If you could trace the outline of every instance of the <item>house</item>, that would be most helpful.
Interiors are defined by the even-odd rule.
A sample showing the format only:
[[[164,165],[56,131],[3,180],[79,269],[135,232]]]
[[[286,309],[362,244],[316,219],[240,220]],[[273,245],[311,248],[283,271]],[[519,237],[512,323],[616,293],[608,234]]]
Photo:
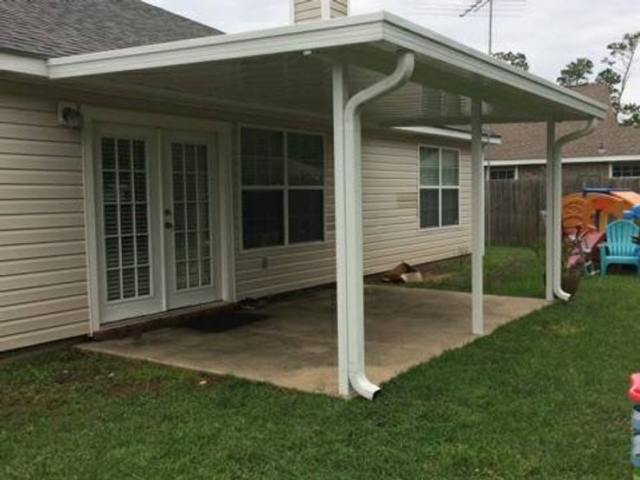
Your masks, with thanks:
[[[472,328],[479,335],[483,332],[482,261],[483,230],[482,123],[574,120],[592,122],[606,115],[604,105],[535,77],[388,13],[348,17],[346,0],[293,0],[293,26],[227,35],[135,0],[66,2],[36,0],[0,4],[0,350],[9,350],[80,335],[93,335],[122,321],[200,305],[210,306],[337,281],[338,309],[339,390],[372,397],[377,388],[366,379],[364,357],[363,274],[382,272],[402,260],[422,264],[472,251],[474,268]],[[559,249],[548,248],[548,297],[561,296],[559,269],[550,266]],[[449,130],[445,125],[472,125],[471,135]],[[552,140],[558,156],[569,138]],[[559,232],[548,241],[559,246]],[[573,136],[589,134],[589,126]]]
[[[573,185],[599,186],[606,185],[610,179],[633,178],[640,178],[640,129],[618,125],[612,106],[608,86],[599,84],[590,84],[571,88],[571,90],[594,99],[608,106],[607,116],[598,125],[592,134],[573,143],[566,148],[564,155],[564,177],[567,182]],[[534,178],[543,178],[546,161],[546,126],[540,122],[526,124],[506,124],[493,126],[492,132],[502,137],[502,144],[489,146],[486,155],[491,179],[496,180],[504,179],[511,180]],[[568,131],[576,126],[569,122],[557,131]]]

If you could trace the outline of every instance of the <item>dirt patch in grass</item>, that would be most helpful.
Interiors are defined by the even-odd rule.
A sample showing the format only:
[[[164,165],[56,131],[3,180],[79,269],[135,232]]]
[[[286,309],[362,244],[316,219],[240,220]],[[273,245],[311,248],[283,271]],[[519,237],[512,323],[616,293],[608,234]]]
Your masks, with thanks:
[[[425,283],[426,282],[435,283],[440,282],[446,280],[450,278],[455,274],[451,273],[434,273],[428,272],[424,271],[426,272],[422,272],[422,275]]]
[[[161,379],[155,378],[151,378],[145,381],[141,381],[115,382],[108,387],[106,394],[111,397],[128,397],[139,394],[149,393],[158,398],[164,394],[166,387],[166,382]]]

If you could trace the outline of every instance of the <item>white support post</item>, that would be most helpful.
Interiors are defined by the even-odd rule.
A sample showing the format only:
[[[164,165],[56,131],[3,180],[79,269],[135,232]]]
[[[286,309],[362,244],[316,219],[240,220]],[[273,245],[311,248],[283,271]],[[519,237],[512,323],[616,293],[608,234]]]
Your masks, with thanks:
[[[337,294],[337,322],[338,344],[338,379],[339,395],[348,396],[352,393],[349,378],[348,350],[349,346],[348,331],[347,292],[348,285],[347,266],[347,230],[346,215],[345,152],[345,130],[344,111],[347,99],[346,72],[345,66],[337,63],[333,68],[333,107],[334,129],[334,170],[335,188],[336,256]]]
[[[545,297],[547,301],[554,301],[554,259],[556,246],[554,236],[554,227],[556,219],[554,195],[555,181],[554,147],[555,143],[555,122],[551,121],[547,123],[547,152],[546,175],[546,202],[545,231],[546,235],[545,244],[546,259],[545,260],[545,277],[546,289]]]
[[[324,20],[330,20],[331,18],[331,4],[332,0],[320,0],[321,12],[321,19]]]
[[[474,98],[472,102],[472,330],[473,334],[480,335],[484,333],[483,273],[484,231],[484,181],[482,115],[482,100]]]

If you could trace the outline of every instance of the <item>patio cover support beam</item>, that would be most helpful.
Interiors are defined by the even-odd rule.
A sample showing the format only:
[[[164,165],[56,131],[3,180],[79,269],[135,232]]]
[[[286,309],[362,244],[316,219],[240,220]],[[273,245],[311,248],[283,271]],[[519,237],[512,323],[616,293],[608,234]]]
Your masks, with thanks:
[[[563,266],[562,251],[562,191],[563,187],[562,178],[562,150],[565,145],[581,138],[587,136],[593,132],[598,123],[597,118],[592,118],[584,128],[570,133],[556,140],[553,146],[553,220],[552,228],[553,234],[553,290],[556,297],[561,300],[567,301],[572,297],[562,289],[562,270]]]
[[[484,237],[485,229],[484,222],[485,218],[484,207],[484,165],[482,119],[482,100],[475,97],[472,101],[472,330],[473,334],[480,335],[484,333],[483,275]]]
[[[347,393],[344,380],[345,356],[349,387],[362,396],[371,400],[380,389],[367,378],[365,368],[364,281],[362,185],[361,124],[360,114],[363,106],[373,100],[399,88],[410,81],[415,67],[415,55],[411,52],[399,52],[396,70],[389,76],[354,95],[346,104],[342,115],[336,108],[334,112],[334,129],[337,134],[337,140],[335,144],[336,234],[337,287],[338,293],[338,348],[346,348],[346,352],[339,352],[339,377],[341,392]],[[338,107],[344,100],[344,71],[340,74],[337,68],[334,72],[334,107]]]
[[[337,303],[337,314],[338,322],[337,326],[338,342],[338,386],[339,394],[343,396],[349,396],[353,393],[349,381],[348,354],[348,332],[346,320],[348,316],[347,307],[346,254],[347,248],[346,243],[345,202],[344,167],[345,162],[344,127],[344,114],[348,93],[346,68],[344,64],[333,64],[333,104],[334,126],[334,153],[335,169],[334,173],[335,185],[336,219],[336,247]]]

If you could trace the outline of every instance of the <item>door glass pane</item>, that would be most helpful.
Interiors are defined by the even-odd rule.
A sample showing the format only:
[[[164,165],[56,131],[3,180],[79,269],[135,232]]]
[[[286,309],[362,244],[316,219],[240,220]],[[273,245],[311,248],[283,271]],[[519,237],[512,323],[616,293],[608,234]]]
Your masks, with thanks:
[[[105,138],[101,138],[102,192],[103,236],[105,255],[107,301],[114,301],[151,295],[151,279],[148,228],[147,163],[146,143],[141,140],[134,140],[123,138]]]
[[[174,224],[173,237],[174,250],[175,282],[175,290],[197,289],[211,284],[211,256],[208,252],[210,241],[210,224],[209,213],[210,195],[208,186],[210,182],[208,160],[208,146],[203,144],[185,143],[174,142],[171,147]]]
[[[187,281],[186,264],[185,262],[176,262],[176,286],[178,290],[182,290],[188,287]]]

